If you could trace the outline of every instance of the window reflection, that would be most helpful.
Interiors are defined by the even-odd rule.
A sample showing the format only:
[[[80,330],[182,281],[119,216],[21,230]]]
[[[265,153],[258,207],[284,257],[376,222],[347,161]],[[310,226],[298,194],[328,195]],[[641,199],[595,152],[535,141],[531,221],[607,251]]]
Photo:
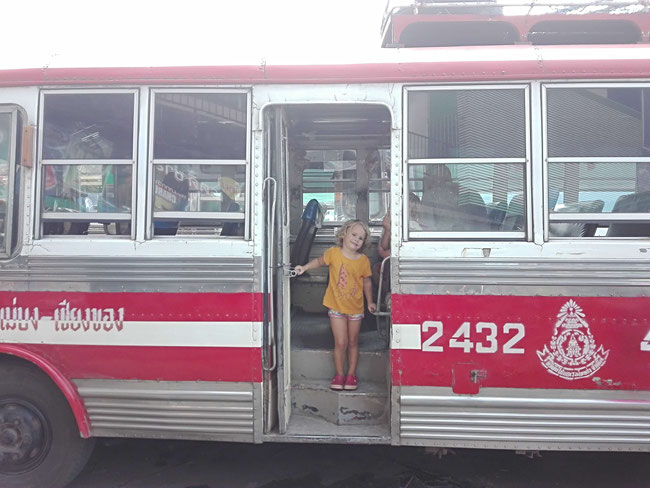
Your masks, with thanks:
[[[241,165],[198,165],[188,164],[168,165],[156,164],[154,168],[154,212],[223,212],[238,213],[243,212],[245,199],[245,167]]]
[[[128,165],[45,165],[44,170],[43,209],[45,213],[52,212],[95,213],[130,213],[132,201],[132,167]]]
[[[487,89],[483,90],[470,89],[466,90],[447,90],[411,91],[408,97],[408,159],[447,158],[524,158],[526,153],[526,128],[525,91],[521,89]]]
[[[247,94],[219,93],[156,93],[155,98],[155,110],[154,159],[207,159],[244,160],[246,156]]]
[[[43,159],[132,159],[133,151],[134,95],[130,93],[95,93],[91,94],[44,94],[43,129]]]
[[[650,156],[650,126],[648,119],[650,112],[650,88],[596,87],[592,88],[555,88],[547,90],[548,109],[548,156],[553,157],[627,157]]]

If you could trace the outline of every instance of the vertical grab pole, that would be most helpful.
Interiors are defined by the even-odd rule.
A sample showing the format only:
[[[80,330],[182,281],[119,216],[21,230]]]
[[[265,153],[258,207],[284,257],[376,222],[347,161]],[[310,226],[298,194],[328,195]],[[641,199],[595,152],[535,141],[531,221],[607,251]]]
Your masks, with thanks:
[[[386,256],[382,261],[380,268],[380,272],[378,288],[378,292],[376,304],[377,308],[375,313],[374,313],[377,317],[382,316],[390,315],[390,312],[387,311],[383,312],[381,310],[381,296],[383,280],[385,265],[387,261],[389,261],[391,256]]]
[[[275,221],[277,194],[277,181],[271,177],[266,177],[263,182],[263,190],[265,193],[265,199],[270,198],[270,205],[267,211],[266,228],[267,226],[267,244],[266,248],[267,256],[267,264],[266,275],[268,291],[266,298],[269,315],[267,336],[270,342],[264,346],[270,349],[270,363],[268,356],[263,364],[264,371],[272,371],[276,369],[277,363],[277,357],[275,333],[275,321],[273,301],[274,284],[273,275],[275,269],[274,256],[275,234]]]
[[[389,344],[390,340],[390,327],[386,328],[382,325],[382,320],[388,320],[391,314],[391,310],[381,311],[382,301],[382,287],[384,280],[385,264],[390,261],[390,256],[385,257],[381,263],[377,298],[376,305],[376,311],[374,314],[376,318],[377,331],[380,338]]]

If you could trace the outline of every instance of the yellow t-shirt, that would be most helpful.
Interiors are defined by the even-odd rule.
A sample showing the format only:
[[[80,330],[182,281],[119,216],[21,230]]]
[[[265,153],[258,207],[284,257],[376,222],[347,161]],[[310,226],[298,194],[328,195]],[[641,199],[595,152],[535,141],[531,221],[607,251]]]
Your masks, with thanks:
[[[346,314],[363,314],[363,279],[371,276],[371,269],[369,259],[363,254],[356,260],[349,259],[343,255],[341,248],[333,246],[324,253],[324,262],[329,268],[329,284],[323,300],[323,305],[330,309]]]

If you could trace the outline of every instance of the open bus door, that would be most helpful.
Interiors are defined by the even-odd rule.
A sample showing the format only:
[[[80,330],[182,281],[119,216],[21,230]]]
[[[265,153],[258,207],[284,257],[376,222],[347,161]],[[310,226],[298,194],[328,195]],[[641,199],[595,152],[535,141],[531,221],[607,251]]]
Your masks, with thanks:
[[[266,177],[264,181],[266,226],[265,257],[265,287],[267,324],[265,338],[266,351],[268,351],[264,377],[265,387],[265,433],[269,433],[274,429],[277,419],[277,429],[280,434],[285,434],[289,420],[291,405],[290,355],[285,352],[290,350],[290,283],[289,264],[290,242],[288,202],[287,169],[287,130],[282,107],[271,107],[264,114],[266,157]]]

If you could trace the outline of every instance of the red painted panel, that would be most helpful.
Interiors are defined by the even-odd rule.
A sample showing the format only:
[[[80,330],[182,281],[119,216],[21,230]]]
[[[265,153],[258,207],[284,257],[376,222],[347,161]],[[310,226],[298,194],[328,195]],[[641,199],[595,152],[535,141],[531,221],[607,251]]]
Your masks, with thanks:
[[[261,382],[261,349],[254,347],[176,347],[172,344],[164,347],[140,346],[113,346],[109,345],[82,345],[16,344],[22,349],[52,365],[53,370],[68,378],[92,378],[179,381],[228,381]],[[65,300],[77,308],[124,308],[124,321],[143,321],[152,323],[170,321],[199,322],[205,321],[244,322],[262,322],[262,295],[249,293],[220,294],[216,293],[88,293],[66,292],[0,292],[0,306],[10,309],[4,316],[10,316],[15,307],[24,309],[38,307],[41,317],[52,315],[61,302]],[[0,320],[0,339],[4,327]]]
[[[0,307],[12,307],[14,297],[18,307],[38,307],[41,316],[52,314],[62,301],[66,300],[78,308],[124,308],[124,320],[137,321],[253,321],[258,322],[263,320],[262,294],[246,293],[98,293],[76,292],[11,292],[1,291],[0,296]]]
[[[473,296],[393,295],[393,323],[398,324],[422,324],[426,321],[433,321],[422,334],[422,343],[430,342],[418,349],[397,349],[392,351],[393,381],[397,385],[452,386],[459,393],[472,393],[467,381],[487,387],[650,390],[650,350],[643,350],[642,344],[650,332],[650,298],[576,297]],[[520,328],[526,333],[519,340],[514,340]],[[565,307],[571,299],[578,307]],[[433,341],[432,336],[441,331],[440,337]],[[495,335],[492,341],[488,337],[493,330]]]
[[[191,67],[109,68],[61,68],[0,70],[0,86],[64,85],[185,84],[208,84],[343,83],[418,82],[437,81],[479,81],[506,80],[592,78],[624,79],[645,78],[650,77],[650,65],[647,61],[647,45],[627,45],[623,48],[617,47],[589,46],[577,48],[573,46],[517,46],[423,48],[409,51],[419,53],[417,60],[388,49],[370,62],[324,65],[200,66]],[[624,59],[623,52],[641,52],[640,59]],[[490,53],[490,59],[485,59],[486,48]],[[476,53],[473,58],[467,58],[467,53]]]
[[[163,347],[119,346],[37,345],[23,345],[24,349],[44,358],[59,369],[63,375],[69,378],[83,379],[87,378],[155,380],[166,381],[218,381],[241,382],[262,382],[261,348],[239,348]]]

